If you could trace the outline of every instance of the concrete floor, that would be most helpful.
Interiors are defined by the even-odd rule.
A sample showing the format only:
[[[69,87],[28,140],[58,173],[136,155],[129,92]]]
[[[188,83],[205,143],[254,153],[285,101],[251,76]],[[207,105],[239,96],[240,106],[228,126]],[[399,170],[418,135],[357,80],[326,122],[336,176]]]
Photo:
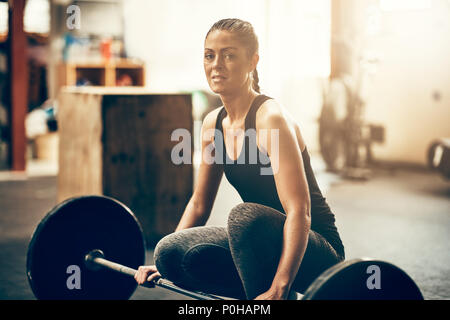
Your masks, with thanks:
[[[426,299],[450,299],[450,182],[444,180],[439,176],[425,171],[402,169],[376,169],[371,179],[362,182],[345,180],[324,171],[320,157],[312,155],[312,162],[318,182],[332,209],[335,213],[338,227],[346,249],[347,258],[370,257],[390,261],[403,269],[416,281]],[[36,226],[44,215],[56,204],[56,169],[44,163],[31,163],[27,174],[15,174],[8,172],[0,172],[0,265],[0,299],[35,299],[27,282],[25,267],[28,242]],[[208,225],[225,225],[227,214],[232,207],[240,201],[237,195],[224,177]],[[185,297],[162,289],[154,289],[138,288],[131,299],[185,299]],[[151,264],[152,254],[151,247],[147,254],[147,262]]]

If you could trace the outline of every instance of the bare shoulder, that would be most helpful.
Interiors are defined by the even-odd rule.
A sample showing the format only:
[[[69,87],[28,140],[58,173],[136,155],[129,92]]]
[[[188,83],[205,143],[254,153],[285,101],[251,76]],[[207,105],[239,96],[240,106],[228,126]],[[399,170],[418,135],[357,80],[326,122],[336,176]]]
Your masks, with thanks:
[[[256,114],[256,126],[259,128],[264,128],[268,129],[285,127],[295,134],[301,150],[304,150],[305,144],[300,131],[300,127],[288,110],[280,103],[274,99],[267,100],[261,105]]]
[[[257,126],[266,128],[272,125],[288,126],[289,128],[293,128],[296,124],[293,118],[284,106],[274,99],[267,100],[261,105],[256,114],[256,118]]]
[[[214,140],[213,135],[209,134],[215,129],[217,117],[222,107],[219,107],[207,113],[203,120],[203,121],[201,129],[202,142],[205,143],[209,143],[213,141]]]
[[[203,120],[202,129],[202,130],[213,129],[215,128],[217,118],[218,114],[222,108],[224,106],[221,106],[207,113]]]

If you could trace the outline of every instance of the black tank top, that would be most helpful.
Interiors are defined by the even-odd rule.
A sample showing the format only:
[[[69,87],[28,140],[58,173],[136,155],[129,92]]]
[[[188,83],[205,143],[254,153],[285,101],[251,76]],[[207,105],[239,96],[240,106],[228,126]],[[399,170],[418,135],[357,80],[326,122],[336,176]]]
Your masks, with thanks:
[[[274,178],[272,174],[261,175],[261,169],[267,170],[271,170],[270,160],[266,153],[262,153],[256,145],[255,135],[249,134],[244,136],[244,143],[241,152],[236,160],[233,160],[229,157],[225,147],[222,121],[227,115],[225,108],[223,106],[217,116],[216,125],[216,131],[221,133],[221,138],[215,137],[215,146],[222,144],[222,148],[215,147],[216,157],[223,158],[224,172],[228,180],[238,192],[244,202],[250,202],[257,203],[271,207],[285,214],[277,192]],[[335,218],[320,190],[311,166],[308,152],[306,148],[302,152],[302,156],[309,188],[311,201],[311,229],[320,234],[329,242],[339,255],[344,256],[344,248],[335,224]],[[247,114],[245,121],[245,131],[252,129],[256,130],[256,113],[260,106],[267,100],[272,98],[264,95],[258,95],[254,100]],[[250,150],[257,150],[257,161],[250,161]]]

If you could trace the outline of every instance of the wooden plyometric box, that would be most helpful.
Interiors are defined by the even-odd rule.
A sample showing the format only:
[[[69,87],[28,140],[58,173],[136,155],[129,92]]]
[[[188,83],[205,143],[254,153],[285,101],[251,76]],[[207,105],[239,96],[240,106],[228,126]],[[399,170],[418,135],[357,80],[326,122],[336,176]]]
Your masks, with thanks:
[[[171,159],[172,148],[180,141],[170,141],[173,130],[181,128],[186,129],[192,134],[193,127],[191,94],[154,94],[141,89],[70,88],[66,86],[61,92],[59,99],[58,121],[59,125],[59,155],[58,202],[74,196],[93,194],[110,196],[122,202],[132,210],[140,222],[148,241],[153,243],[165,235],[174,231],[192,193],[193,183],[193,168],[191,164],[175,165]]]

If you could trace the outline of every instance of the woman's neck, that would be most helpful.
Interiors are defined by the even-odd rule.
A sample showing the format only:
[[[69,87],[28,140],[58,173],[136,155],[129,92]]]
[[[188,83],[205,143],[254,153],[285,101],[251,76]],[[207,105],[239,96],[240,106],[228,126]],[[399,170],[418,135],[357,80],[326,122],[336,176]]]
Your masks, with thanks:
[[[230,124],[238,122],[239,124],[243,120],[248,112],[255,97],[259,94],[251,88],[247,90],[238,92],[231,94],[220,95],[221,99],[223,103],[229,119]]]

